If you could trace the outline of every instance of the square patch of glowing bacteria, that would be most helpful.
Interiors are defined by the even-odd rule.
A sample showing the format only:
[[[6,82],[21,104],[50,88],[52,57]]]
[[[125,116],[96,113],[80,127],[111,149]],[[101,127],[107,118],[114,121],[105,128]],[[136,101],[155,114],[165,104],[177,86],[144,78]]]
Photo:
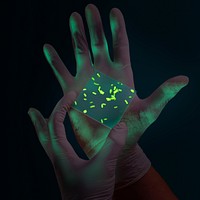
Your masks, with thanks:
[[[77,98],[72,105],[72,109],[73,108],[83,113],[89,117],[97,121],[107,127],[111,129],[120,121],[123,115],[136,94],[135,90],[120,82],[108,76],[97,70],[96,69],[91,78],[87,83]]]

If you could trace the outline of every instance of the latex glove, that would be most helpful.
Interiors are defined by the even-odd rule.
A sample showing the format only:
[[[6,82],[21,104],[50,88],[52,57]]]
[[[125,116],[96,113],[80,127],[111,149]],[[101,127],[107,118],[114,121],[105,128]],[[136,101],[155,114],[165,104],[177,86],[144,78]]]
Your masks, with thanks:
[[[113,60],[111,60],[106,39],[104,33],[99,11],[94,5],[89,4],[85,9],[87,22],[90,34],[91,42],[91,47],[94,60],[94,64],[92,63],[81,16],[75,12],[70,16],[70,25],[76,61],[77,65],[76,68],[77,73],[75,77],[72,76],[65,66],[51,45],[44,45],[44,50],[46,57],[52,68],[61,86],[64,93],[73,90],[79,93],[90,78],[94,68],[131,87],[134,88],[134,83],[129,51],[129,44],[124,21],[123,16],[119,9],[113,8],[110,13],[110,20],[113,42]],[[166,81],[148,97],[144,99],[141,99],[136,95],[123,117],[122,121],[125,121],[128,127],[128,138],[127,136],[125,147],[120,157],[117,167],[117,182],[127,182],[127,178],[132,181],[135,172],[133,172],[135,163],[136,147],[137,142],[147,128],[156,120],[167,103],[188,83],[188,77],[184,76],[176,76]],[[109,130],[101,124],[89,118],[85,115],[73,109],[69,110],[69,117],[80,144],[83,149],[89,158],[93,157],[101,146],[109,132]],[[126,166],[126,171],[124,166]]]
[[[92,63],[87,41],[81,16],[75,12],[70,16],[70,26],[76,61],[76,69],[77,73],[75,77],[72,76],[61,60],[53,47],[49,44],[44,45],[44,53],[53,70],[53,71],[61,86],[64,94],[71,90],[76,91],[78,95],[93,74],[93,68],[97,69],[119,81],[129,86],[134,88],[133,72],[132,71],[129,53],[129,46],[123,16],[119,9],[112,9],[110,15],[110,21],[113,39],[113,62],[109,55],[108,47],[98,9],[94,5],[90,4],[86,8],[86,17],[90,34],[92,51],[94,59],[94,64]],[[188,82],[188,78],[185,76],[177,76],[166,81],[149,97],[145,99],[141,99],[136,95],[128,109],[124,115],[124,120],[126,121],[128,128],[128,136],[126,144],[127,149],[134,146],[147,127],[155,121],[164,107]],[[105,139],[109,133],[109,129],[81,113],[73,109],[68,112],[73,128],[81,146],[90,158],[94,156]],[[103,132],[106,134],[101,134]]]
[[[99,153],[90,160],[83,160],[79,158],[66,138],[65,128],[63,123],[66,113],[70,111],[70,107],[76,96],[74,92],[71,92],[67,94],[58,102],[48,120],[46,120],[38,110],[31,108],[28,113],[34,125],[40,142],[47,154],[53,165],[63,200],[97,199],[102,200],[112,199],[115,181],[115,170],[117,157],[125,142],[125,138],[127,133],[127,128],[125,123],[121,122],[112,129],[102,148]]]

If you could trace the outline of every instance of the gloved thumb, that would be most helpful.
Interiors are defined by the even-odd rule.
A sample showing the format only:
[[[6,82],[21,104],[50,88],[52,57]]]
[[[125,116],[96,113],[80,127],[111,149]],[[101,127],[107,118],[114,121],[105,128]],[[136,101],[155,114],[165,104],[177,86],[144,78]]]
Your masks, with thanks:
[[[155,121],[163,109],[171,99],[175,97],[181,89],[185,87],[188,83],[189,82],[189,78],[187,76],[183,76],[181,75],[169,79],[166,81],[155,90],[149,97],[145,99],[146,104],[148,105],[145,111],[145,113],[149,113],[150,114],[146,115],[149,123],[150,124]]]

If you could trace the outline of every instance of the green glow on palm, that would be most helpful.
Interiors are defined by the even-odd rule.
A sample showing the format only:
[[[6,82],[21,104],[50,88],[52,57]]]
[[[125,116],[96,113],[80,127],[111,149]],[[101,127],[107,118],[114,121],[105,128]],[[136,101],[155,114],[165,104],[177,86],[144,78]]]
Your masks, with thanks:
[[[120,82],[115,80],[99,71],[95,70],[95,71],[91,78],[86,85],[72,105],[72,108],[76,109],[76,110],[85,114],[89,117],[97,121],[102,124],[111,129],[120,121],[124,113],[133,99],[135,95],[135,90]]]

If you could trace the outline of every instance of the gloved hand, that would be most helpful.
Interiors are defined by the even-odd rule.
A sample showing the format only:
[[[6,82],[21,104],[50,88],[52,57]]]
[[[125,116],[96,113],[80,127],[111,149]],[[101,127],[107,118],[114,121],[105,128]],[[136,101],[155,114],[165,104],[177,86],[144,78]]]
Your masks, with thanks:
[[[89,4],[85,10],[91,41],[91,47],[94,59],[94,63],[92,63],[81,16],[75,12],[70,16],[70,26],[77,67],[77,73],[75,77],[72,76],[65,66],[52,46],[48,45],[44,45],[44,53],[54,72],[62,88],[64,94],[70,90],[74,90],[79,94],[91,76],[94,68],[123,83],[134,89],[133,74],[130,59],[128,38],[122,13],[116,8],[112,9],[110,13],[110,22],[113,40],[113,60],[111,60],[108,49],[108,45],[105,36],[99,12],[97,8],[93,5]],[[144,174],[148,167],[142,167],[138,170],[139,166],[135,167],[137,162],[135,158],[142,154],[141,149],[138,155],[138,146],[136,146],[137,142],[147,128],[156,120],[167,103],[188,83],[188,77],[184,76],[176,76],[166,81],[147,98],[141,99],[136,95],[123,117],[122,121],[126,122],[128,129],[128,135],[126,141],[126,143],[117,165],[117,183],[129,183],[136,180]],[[89,158],[92,158],[98,151],[109,133],[109,130],[101,124],[93,120],[73,109],[69,110],[69,116],[73,128],[81,146]],[[139,170],[141,173],[137,174]]]
[[[33,108],[30,108],[28,113],[33,123],[40,142],[47,154],[53,165],[63,200],[83,200],[88,199],[111,200],[113,194],[115,182],[115,170],[117,158],[120,151],[125,142],[126,135],[128,131],[126,125],[122,122],[115,126],[110,132],[102,148],[97,155],[90,160],[83,160],[79,158],[66,138],[65,128],[63,123],[66,113],[70,111],[70,106],[73,102],[76,96],[75,92],[69,92],[58,102],[50,116],[49,119],[45,119],[39,111]]]

